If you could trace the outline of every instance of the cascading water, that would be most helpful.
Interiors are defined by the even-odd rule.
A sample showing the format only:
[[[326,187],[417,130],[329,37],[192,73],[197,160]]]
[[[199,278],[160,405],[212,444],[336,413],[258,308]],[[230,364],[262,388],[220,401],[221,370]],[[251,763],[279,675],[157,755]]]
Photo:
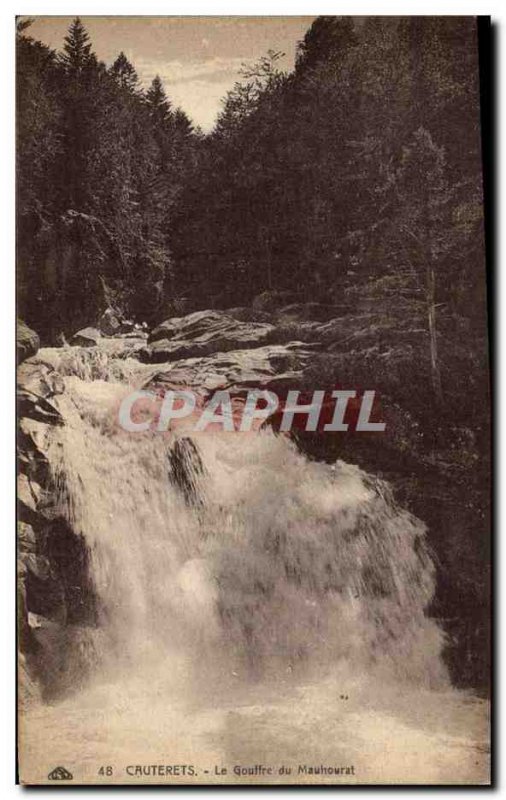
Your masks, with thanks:
[[[483,759],[467,758],[486,721],[481,703],[451,691],[441,655],[444,636],[425,612],[434,592],[434,568],[426,546],[424,524],[396,506],[387,486],[342,461],[332,466],[307,461],[287,438],[268,430],[250,434],[127,433],[117,424],[117,408],[130,387],[118,381],[117,362],[97,380],[82,368],[65,377],[66,392],[57,400],[66,425],[55,429],[48,454],[57,488],[56,507],[89,548],[91,578],[97,599],[97,629],[92,633],[92,673],[73,695],[28,712],[25,759],[40,764],[40,727],[54,722],[60,732],[53,740],[54,759],[86,771],[85,780],[95,780],[106,749],[116,770],[133,763],[191,763],[203,782],[216,764],[292,763],[292,780],[302,781],[297,764],[356,763],[356,781],[407,775],[412,782],[455,780],[455,768],[464,782],[472,771],[483,772]],[[66,718],[88,746],[75,753],[64,735]],[[382,739],[393,735],[393,757],[384,764],[377,732],[383,726]],[[103,748],[89,748],[94,737]]]

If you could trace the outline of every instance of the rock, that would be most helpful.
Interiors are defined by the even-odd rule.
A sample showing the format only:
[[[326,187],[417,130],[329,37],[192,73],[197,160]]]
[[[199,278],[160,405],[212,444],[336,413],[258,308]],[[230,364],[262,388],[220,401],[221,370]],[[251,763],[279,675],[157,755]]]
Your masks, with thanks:
[[[132,330],[125,333],[119,333],[115,334],[115,338],[131,340],[148,341],[148,335],[145,331],[141,330]]]
[[[31,480],[25,474],[19,474],[17,482],[17,495],[19,502],[32,511],[36,511],[38,503],[41,497],[42,489],[38,484]]]
[[[143,387],[151,391],[157,389],[192,389],[204,396],[219,389],[229,389],[232,394],[238,394],[252,388],[277,390],[283,387],[297,388],[304,370],[313,358],[313,351],[300,343],[291,343],[284,345],[271,344],[262,347],[224,352],[199,358],[185,359],[172,363],[169,368],[158,373]]]
[[[51,425],[23,417],[19,422],[17,454],[18,458],[18,470],[25,475],[32,481],[41,486],[47,486],[51,479],[51,471],[47,456],[47,448]]]
[[[31,573],[38,581],[44,582],[53,577],[51,571],[49,560],[45,557],[31,552],[24,552],[19,555],[18,563],[19,573],[20,577],[25,577],[27,573]]]
[[[127,320],[123,319],[120,323],[120,333],[125,334],[132,332],[134,329],[134,325],[135,325],[133,320]]]
[[[33,395],[46,399],[63,393],[64,389],[64,383],[63,379],[55,370],[53,366],[38,359],[33,359],[23,363],[18,367],[17,374],[17,384],[19,391]]]
[[[193,341],[204,335],[208,335],[217,331],[232,327],[238,322],[229,317],[222,311],[206,310],[198,311],[183,317],[176,317],[168,319],[152,332],[149,341],[154,341],[161,338],[168,339],[175,337],[179,341]],[[155,331],[164,331],[163,335],[156,334],[156,340],[154,337]]]
[[[32,526],[22,521],[18,521],[18,531],[17,544],[19,552],[30,553],[35,552],[36,546],[36,540],[35,533]]]
[[[163,322],[151,331],[148,337],[148,343],[152,343],[161,340],[168,340],[177,333],[181,318],[172,318]]]
[[[58,425],[63,425],[63,419],[60,413],[52,403],[44,398],[25,390],[20,389],[17,393],[17,412],[19,417],[25,417],[47,423]]]
[[[175,298],[171,301],[170,301],[166,307],[166,314],[167,318],[180,317],[189,314],[195,306],[189,298],[183,297]]]
[[[171,308],[174,312],[173,316],[169,317],[163,322],[151,331],[148,338],[148,343],[156,342],[160,339],[171,339],[181,328],[181,324],[183,320],[193,317],[197,314],[202,314],[206,315],[211,319],[211,314],[217,314],[216,318],[223,316],[222,312],[208,311],[198,311],[186,316],[179,316],[184,313],[184,305],[176,304],[171,304]]]
[[[121,331],[121,322],[114,310],[109,307],[104,312],[99,320],[98,327],[101,333],[107,336],[111,336]]]
[[[18,319],[17,322],[16,338],[17,358],[17,362],[20,363],[26,359],[36,354],[40,346],[40,340],[38,334],[27,326],[23,321]]]
[[[48,437],[52,427],[52,425],[38,420],[24,417],[19,420],[19,426],[20,430],[25,436],[29,438],[33,447],[35,452],[39,454],[45,455],[47,450]]]
[[[281,344],[296,341],[311,343],[315,343],[319,342],[320,338],[318,334],[320,326],[319,322],[287,321],[283,321],[274,328],[273,341]]]
[[[277,322],[290,321],[296,321],[309,322],[307,321],[327,322],[332,319],[346,315],[349,312],[347,306],[341,306],[312,302],[305,303],[293,303],[278,310],[275,315]]]
[[[272,322],[272,314],[255,309],[249,306],[245,306],[241,307],[237,307],[226,309],[224,313],[229,316],[241,322]]]
[[[290,303],[295,303],[299,298],[295,292],[287,291],[268,290],[258,295],[253,299],[252,306],[255,310],[267,312],[273,312],[282,307]]]
[[[139,359],[146,363],[161,363],[186,358],[194,358],[234,350],[258,347],[269,342],[274,337],[275,329],[273,325],[266,323],[241,322],[221,312],[206,310],[193,313],[185,317],[169,319],[152,332],[148,346],[139,351]]]
[[[77,332],[72,338],[72,344],[74,345],[86,347],[96,346],[99,342],[101,338],[101,332],[95,328],[87,327]]]

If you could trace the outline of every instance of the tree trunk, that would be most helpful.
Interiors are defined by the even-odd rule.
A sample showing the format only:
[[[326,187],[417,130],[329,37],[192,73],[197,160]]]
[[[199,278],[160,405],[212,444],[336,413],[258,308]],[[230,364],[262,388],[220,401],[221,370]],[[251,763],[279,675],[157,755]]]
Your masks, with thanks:
[[[269,290],[272,290],[272,263],[271,252],[270,241],[267,235],[265,234],[264,242],[266,263],[267,275],[267,286]]]
[[[428,263],[426,273],[427,284],[426,286],[429,334],[430,338],[430,352],[431,366],[432,384],[437,402],[441,405],[443,399],[438,355],[436,323],[435,286],[435,275],[434,268]]]

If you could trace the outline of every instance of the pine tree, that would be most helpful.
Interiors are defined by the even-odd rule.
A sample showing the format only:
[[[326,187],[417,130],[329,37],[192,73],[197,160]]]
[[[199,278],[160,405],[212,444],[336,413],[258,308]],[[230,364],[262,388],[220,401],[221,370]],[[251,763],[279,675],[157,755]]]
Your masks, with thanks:
[[[189,118],[186,114],[181,108],[177,108],[173,115],[173,126],[175,133],[183,138],[188,137],[192,134],[193,130],[193,125]]]
[[[356,45],[359,41],[356,29],[356,23],[354,17],[320,16],[313,23],[299,44],[296,56],[296,73],[306,72],[323,62],[340,63],[349,49]]]
[[[80,74],[88,67],[96,63],[96,58],[92,51],[92,45],[88,34],[79,17],[76,17],[70,27],[67,35],[64,40],[64,51],[61,56],[61,62],[69,74]]]
[[[166,95],[160,78],[157,74],[153,80],[151,85],[146,94],[146,102],[153,122],[157,125],[163,126],[170,121],[172,115],[171,104]]]
[[[133,66],[122,51],[115,60],[109,71],[110,73],[120,86],[132,92],[136,90],[138,85],[138,76]]]

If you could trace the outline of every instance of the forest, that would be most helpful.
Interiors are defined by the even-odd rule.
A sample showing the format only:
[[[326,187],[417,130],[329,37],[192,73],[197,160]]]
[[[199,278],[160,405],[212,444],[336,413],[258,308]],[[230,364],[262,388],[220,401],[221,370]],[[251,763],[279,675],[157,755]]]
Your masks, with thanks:
[[[395,447],[415,459],[434,497],[433,529],[450,530],[441,558],[455,574],[462,570],[462,597],[450,587],[444,614],[458,616],[463,602],[473,660],[466,680],[485,683],[487,636],[482,608],[488,604],[488,578],[479,565],[487,563],[488,476],[489,464],[489,394],[480,102],[477,22],[471,17],[317,17],[298,45],[293,71],[280,69],[281,52],[269,51],[254,65],[245,66],[225,98],[214,129],[205,135],[170,98],[170,88],[157,77],[147,89],[141,85],[135,68],[121,51],[110,66],[99,60],[82,21],[74,19],[59,53],[31,37],[29,19],[17,25],[17,271],[18,313],[46,345],[64,344],[80,328],[95,324],[109,306],[125,317],[152,328],[164,320],[201,309],[250,308],[261,322],[283,305],[307,303],[334,308],[334,316],[349,321],[348,352],[315,357],[315,376],[339,368],[341,379],[382,391],[400,413]],[[406,504],[425,517],[406,483]],[[304,338],[304,326],[295,324],[292,338]]]
[[[156,77],[147,91],[141,87],[135,69],[122,52],[109,67],[97,59],[87,32],[78,18],[72,23],[60,54],[30,37],[30,20],[18,22],[17,73],[18,237],[19,312],[48,342],[92,321],[110,294],[136,321],[159,322],[172,304],[224,308],[249,302],[263,291],[287,291],[298,297],[340,304],[351,293],[404,304],[407,313],[417,313],[427,294],[426,262],[430,261],[439,323],[449,335],[461,335],[462,324],[484,322],[482,191],[476,25],[471,18],[367,18],[359,23],[352,18],[319,17],[299,44],[295,68],[289,75],[277,69],[280,53],[269,52],[243,74],[225,99],[214,130],[205,136],[170,99],[170,90]]]

